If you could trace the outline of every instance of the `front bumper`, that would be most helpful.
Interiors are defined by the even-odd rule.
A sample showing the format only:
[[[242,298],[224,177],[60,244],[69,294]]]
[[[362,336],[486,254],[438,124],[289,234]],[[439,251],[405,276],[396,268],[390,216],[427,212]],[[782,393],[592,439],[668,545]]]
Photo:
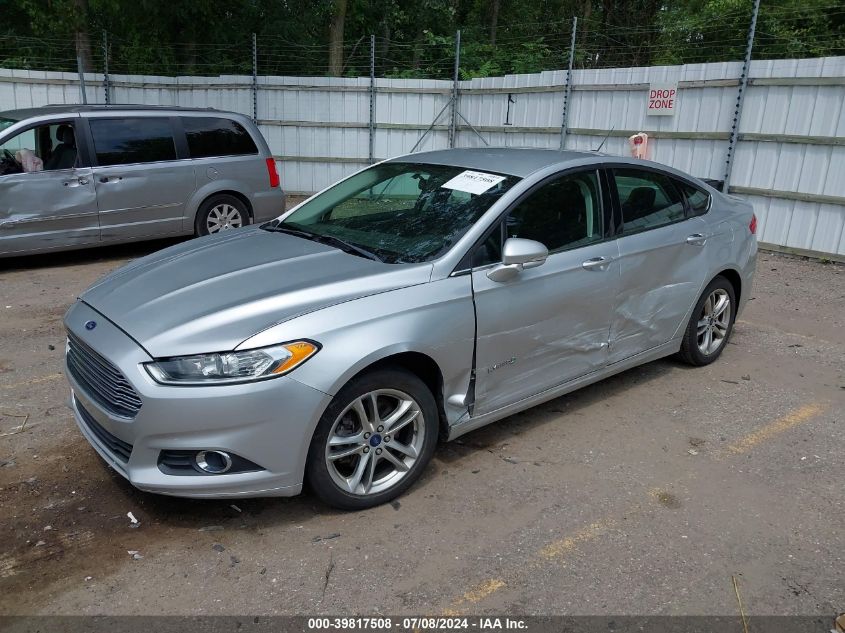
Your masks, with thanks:
[[[65,315],[65,325],[76,337],[119,369],[141,398],[142,405],[133,419],[117,416],[100,404],[64,365],[72,389],[71,406],[78,426],[85,437],[107,462],[139,489],[162,494],[191,497],[292,496],[301,491],[306,456],[314,428],[332,397],[286,376],[249,384],[202,387],[185,387],[161,385],[152,380],[140,364],[152,359],[144,349],[113,324],[83,302],[77,302]],[[158,459],[162,450],[219,450],[232,453],[258,464],[263,470],[217,475],[169,475],[159,470]],[[128,459],[107,439],[109,435],[130,446]],[[87,414],[107,433],[96,432],[83,413]],[[89,332],[83,325],[94,320],[97,326]]]

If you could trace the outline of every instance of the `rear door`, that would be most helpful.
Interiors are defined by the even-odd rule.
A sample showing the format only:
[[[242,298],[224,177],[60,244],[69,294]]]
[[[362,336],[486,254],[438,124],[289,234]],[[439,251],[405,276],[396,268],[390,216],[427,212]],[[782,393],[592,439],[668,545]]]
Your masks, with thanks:
[[[472,273],[473,289],[477,315],[476,394],[475,412],[481,414],[495,410],[605,367],[607,357],[607,342],[613,303],[616,297],[619,274],[615,240],[609,238],[602,201],[604,197],[599,171],[593,169],[555,176],[538,185],[513,207],[485,241],[476,250]],[[549,249],[549,256],[543,265],[522,270],[514,279],[504,282],[492,281],[487,274],[501,262],[501,241],[512,236],[540,241]]]
[[[99,230],[96,198],[91,169],[88,165],[83,139],[78,138],[79,116],[71,116],[64,119],[41,121],[9,135],[0,142],[0,209],[0,253],[4,254],[94,244],[99,241]]]
[[[688,211],[679,180],[661,172],[637,166],[620,166],[608,169],[609,180],[613,191],[616,214],[621,215],[621,230],[618,238],[620,286],[613,312],[610,336],[609,363],[613,363],[659,346],[672,340],[687,318],[688,312],[697,298],[709,269],[705,252],[709,237],[706,222]]]
[[[184,143],[177,142],[175,116],[138,116],[120,117],[93,117],[88,119],[94,157],[93,173],[99,211],[102,241],[110,241],[182,233],[186,204],[196,187],[194,169],[184,150]]]

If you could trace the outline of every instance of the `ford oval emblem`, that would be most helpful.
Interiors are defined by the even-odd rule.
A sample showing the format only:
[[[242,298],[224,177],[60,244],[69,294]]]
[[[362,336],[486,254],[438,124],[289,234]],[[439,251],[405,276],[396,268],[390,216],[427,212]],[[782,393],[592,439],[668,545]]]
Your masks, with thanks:
[[[94,320],[90,320],[86,322],[84,326],[85,326],[86,330],[92,330],[96,328],[97,324]]]

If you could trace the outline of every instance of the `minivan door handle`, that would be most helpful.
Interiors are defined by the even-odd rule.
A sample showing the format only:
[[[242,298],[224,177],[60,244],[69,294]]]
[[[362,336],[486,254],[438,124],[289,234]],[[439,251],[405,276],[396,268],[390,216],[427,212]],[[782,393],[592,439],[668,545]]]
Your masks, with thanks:
[[[110,177],[106,176],[102,176],[98,179],[100,183],[111,183],[118,182],[122,180],[122,176],[112,176]]]
[[[686,238],[686,243],[691,245],[700,246],[704,246],[707,240],[707,237],[699,233],[694,234],[690,235]]]
[[[87,185],[89,182],[88,178],[84,177],[78,177],[78,178],[62,182],[65,187],[77,187]]]
[[[598,257],[590,258],[582,263],[582,267],[587,270],[596,271],[605,271],[612,260],[611,257],[600,256]]]

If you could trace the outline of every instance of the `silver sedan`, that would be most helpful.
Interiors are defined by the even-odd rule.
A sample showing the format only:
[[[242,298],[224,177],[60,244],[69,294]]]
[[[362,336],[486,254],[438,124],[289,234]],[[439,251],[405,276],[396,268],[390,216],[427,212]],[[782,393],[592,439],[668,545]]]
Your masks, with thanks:
[[[194,497],[282,496],[299,494],[305,481],[325,503],[357,510],[385,502],[404,492],[420,476],[440,439],[447,440],[640,364],[673,354],[696,366],[718,359],[751,289],[756,257],[756,219],[749,204],[721,193],[700,180],[659,164],[589,153],[510,149],[421,152],[380,163],[346,178],[269,223],[192,240],[130,263],[89,288],[67,312],[67,369],[75,417],[83,434],[107,462],[143,491]]]

